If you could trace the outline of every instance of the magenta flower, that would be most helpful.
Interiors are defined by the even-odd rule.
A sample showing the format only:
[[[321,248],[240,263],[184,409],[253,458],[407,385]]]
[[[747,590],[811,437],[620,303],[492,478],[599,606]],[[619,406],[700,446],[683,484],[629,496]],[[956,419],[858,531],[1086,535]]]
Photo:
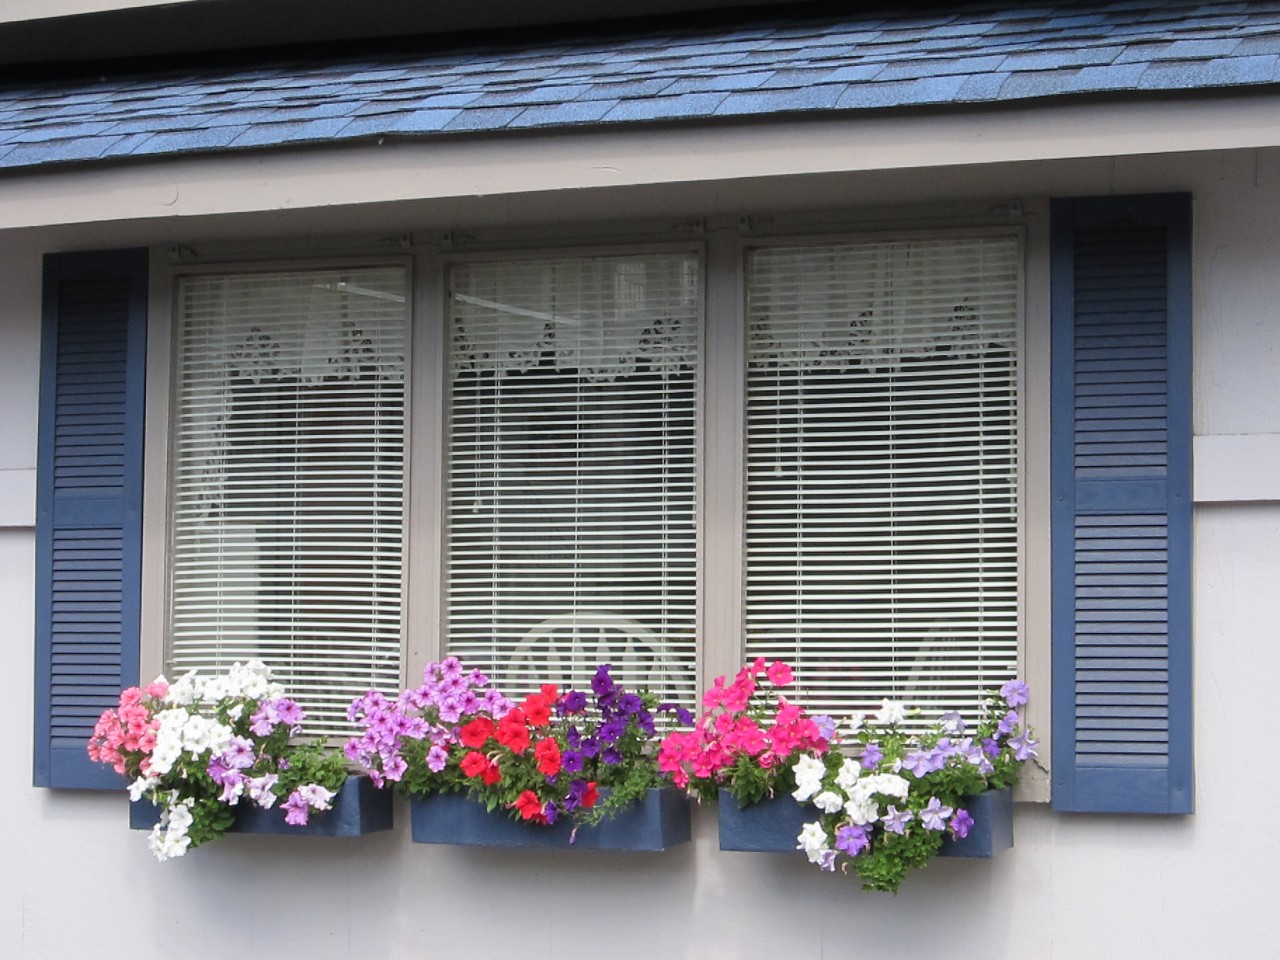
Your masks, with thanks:
[[[300,726],[305,718],[305,713],[298,703],[288,698],[280,698],[274,702],[275,710],[278,721],[288,726],[292,729]]]
[[[295,790],[281,806],[285,811],[285,822],[290,825],[299,826],[308,824],[310,807],[299,791]]]
[[[241,770],[252,766],[256,760],[256,756],[253,742],[246,738],[237,736],[232,738],[227,749],[221,756],[221,762],[231,769]]]
[[[270,809],[278,799],[273,789],[278,780],[278,775],[270,773],[260,777],[248,779],[246,785],[250,799],[264,809]]]
[[[435,773],[438,773],[446,768],[448,760],[448,752],[441,744],[433,744],[426,754],[426,762],[428,769]]]

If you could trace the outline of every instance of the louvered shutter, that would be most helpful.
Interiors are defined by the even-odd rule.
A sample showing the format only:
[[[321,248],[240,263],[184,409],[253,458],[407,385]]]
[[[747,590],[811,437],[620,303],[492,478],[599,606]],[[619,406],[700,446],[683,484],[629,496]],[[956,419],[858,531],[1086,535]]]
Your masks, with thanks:
[[[1016,672],[1018,645],[1018,383],[1019,243],[1015,237],[998,236],[907,240],[764,248],[751,251],[748,267],[749,351],[747,369],[746,651],[749,658],[785,659],[797,666],[797,694],[810,708],[842,715],[878,707],[883,697],[908,701],[930,722],[946,709],[976,715],[983,694]]]
[[[120,689],[137,682],[140,576],[143,417],[148,255],[145,249],[115,252],[49,255],[45,257],[37,494],[36,667],[34,781],[37,786],[72,788],[115,788],[122,782],[109,768],[89,761],[85,746],[100,713],[116,704]]]
[[[546,680],[583,687],[599,663],[613,663],[615,679],[691,704],[696,692],[696,435],[700,284],[698,259],[686,254],[644,255],[461,263],[451,266],[448,287],[452,366],[448,426],[447,649],[515,696]]]
[[[309,731],[343,733],[347,705],[370,688],[393,689],[400,683],[404,489],[405,350],[408,316],[406,271],[398,265],[348,268],[192,275],[180,279],[178,298],[170,492],[170,634],[167,661],[172,672],[221,672],[236,661],[261,658],[307,711]]]
[[[1190,203],[1185,195],[1060,201],[1052,205],[1053,257],[1053,710],[1053,807],[1069,811],[1185,813],[1192,811],[1191,632]]]

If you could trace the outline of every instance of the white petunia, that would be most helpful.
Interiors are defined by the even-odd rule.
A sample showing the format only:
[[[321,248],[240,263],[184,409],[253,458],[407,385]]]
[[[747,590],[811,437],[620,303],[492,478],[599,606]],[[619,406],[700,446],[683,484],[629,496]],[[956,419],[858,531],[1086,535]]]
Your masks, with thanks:
[[[879,818],[880,814],[879,808],[871,793],[864,784],[859,784],[849,793],[849,800],[844,804],[844,809],[853,824],[860,826],[870,823]]]
[[[864,783],[869,793],[881,794],[903,800],[907,798],[910,788],[910,783],[905,778],[891,773],[884,773],[865,778]]]
[[[895,725],[903,723],[906,719],[906,712],[904,707],[901,703],[885,699],[880,709],[874,712],[873,716],[879,725]]]
[[[845,757],[836,778],[836,785],[847,794],[857,785],[864,772],[859,761]]]
[[[195,671],[190,671],[170,686],[164,701],[175,706],[187,706],[202,698],[204,690],[204,682]]]
[[[195,800],[187,799],[162,813],[160,822],[153,828],[149,837],[149,845],[153,854],[161,861],[184,855],[190,844],[189,830],[193,822],[191,807]]]
[[[825,773],[825,767],[821,760],[808,755],[802,755],[792,769],[797,785],[796,790],[792,793],[793,798],[800,802],[808,801],[822,790],[822,779]]]
[[[797,849],[805,852],[810,862],[815,863],[821,863],[829,849],[827,834],[819,822],[805,823],[797,839]]]
[[[842,808],[844,801],[840,795],[832,791],[824,791],[813,798],[813,804],[824,813],[836,813]]]

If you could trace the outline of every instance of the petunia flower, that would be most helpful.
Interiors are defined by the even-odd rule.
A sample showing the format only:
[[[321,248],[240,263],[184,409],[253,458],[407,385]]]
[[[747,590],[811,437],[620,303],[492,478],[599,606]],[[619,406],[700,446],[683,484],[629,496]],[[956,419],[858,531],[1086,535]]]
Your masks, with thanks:
[[[947,819],[953,815],[953,808],[943,805],[938,797],[931,797],[927,805],[919,813],[919,817],[922,824],[926,829],[941,832],[947,828]]]
[[[870,847],[870,840],[866,830],[862,826],[846,825],[837,829],[836,834],[835,848],[850,857],[855,857]]]
[[[785,686],[790,685],[793,681],[793,675],[791,667],[786,663],[782,661],[775,661],[767,667],[767,676],[770,682],[775,686]]]
[[[886,831],[901,835],[905,833],[907,826],[913,819],[913,813],[909,810],[898,811],[895,805],[889,805],[885,814],[879,819]]]
[[[1015,708],[1028,703],[1029,695],[1028,686],[1020,680],[1014,679],[1002,685],[999,692],[1005,699],[1008,706]]]
[[[1038,756],[1037,749],[1039,742],[1032,739],[1027,731],[1023,732],[1009,740],[1009,746],[1013,749],[1015,759],[1022,762]]]

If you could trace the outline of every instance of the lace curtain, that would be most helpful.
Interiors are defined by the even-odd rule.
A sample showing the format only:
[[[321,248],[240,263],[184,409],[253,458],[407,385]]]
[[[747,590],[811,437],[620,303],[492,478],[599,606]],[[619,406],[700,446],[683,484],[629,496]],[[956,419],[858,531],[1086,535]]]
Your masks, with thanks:
[[[755,252],[751,262],[753,295],[748,305],[752,354],[758,363],[766,362],[782,369],[830,368],[857,365],[870,370],[895,370],[904,360],[942,353],[957,359],[973,358],[993,349],[1012,349],[1008,285],[1016,281],[1008,251],[1014,240],[992,239],[889,242],[816,247],[778,247]]]
[[[690,366],[696,355],[697,284],[688,256],[660,256],[631,258],[601,258],[462,264],[452,270],[450,288],[454,370],[501,373],[526,370],[549,362],[590,382],[611,382],[644,368],[667,376]]]

